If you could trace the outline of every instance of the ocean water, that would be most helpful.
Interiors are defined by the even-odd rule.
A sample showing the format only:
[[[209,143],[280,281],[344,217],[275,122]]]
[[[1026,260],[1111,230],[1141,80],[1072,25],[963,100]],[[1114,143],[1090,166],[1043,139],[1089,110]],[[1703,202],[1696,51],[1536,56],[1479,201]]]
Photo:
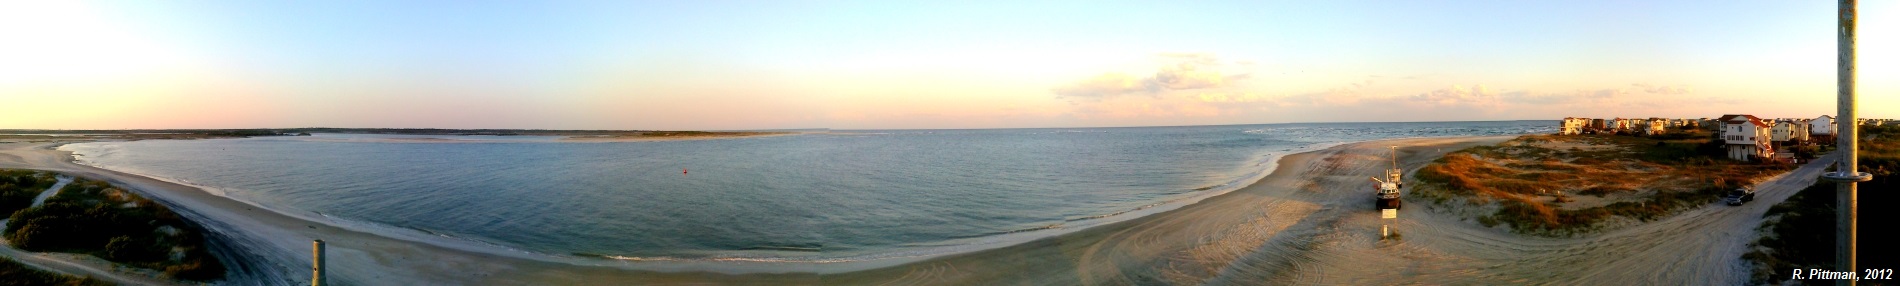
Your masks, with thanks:
[[[962,130],[851,130],[786,136],[688,141],[578,143],[537,136],[425,136],[346,134],[206,140],[157,140],[68,144],[60,149],[74,152],[80,163],[204,187],[215,193],[292,214],[324,218],[373,229],[412,230],[437,237],[514,251],[573,258],[666,261],[842,262],[931,255],[978,249],[1130,218],[1154,206],[1197,199],[1237,189],[1266,175],[1280,155],[1343,143],[1386,138],[1541,133],[1555,132],[1555,121],[1506,121],[1502,122],[1326,123],[1171,127]]]

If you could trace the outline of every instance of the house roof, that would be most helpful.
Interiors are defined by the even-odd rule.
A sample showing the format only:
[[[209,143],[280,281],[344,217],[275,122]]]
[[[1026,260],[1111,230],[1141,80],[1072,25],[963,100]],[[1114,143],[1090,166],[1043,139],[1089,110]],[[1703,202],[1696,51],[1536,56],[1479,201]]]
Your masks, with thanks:
[[[1746,114],[1727,114],[1717,120],[1720,121],[1737,124],[1744,123],[1744,121],[1751,123],[1760,127],[1769,127],[1769,125],[1760,118]]]

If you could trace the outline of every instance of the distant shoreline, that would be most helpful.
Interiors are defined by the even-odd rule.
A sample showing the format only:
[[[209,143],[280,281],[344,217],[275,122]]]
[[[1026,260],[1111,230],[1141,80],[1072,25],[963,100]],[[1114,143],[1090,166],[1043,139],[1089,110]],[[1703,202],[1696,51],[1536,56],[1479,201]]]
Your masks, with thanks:
[[[650,130],[533,130],[511,129],[400,129],[378,128],[275,128],[271,129],[188,129],[166,130],[38,130],[26,129],[0,130],[0,140],[114,140],[201,139],[295,136],[309,136],[315,133],[348,134],[474,136],[561,136],[566,141],[618,142],[693,140],[792,135],[810,132],[776,131],[672,131]]]

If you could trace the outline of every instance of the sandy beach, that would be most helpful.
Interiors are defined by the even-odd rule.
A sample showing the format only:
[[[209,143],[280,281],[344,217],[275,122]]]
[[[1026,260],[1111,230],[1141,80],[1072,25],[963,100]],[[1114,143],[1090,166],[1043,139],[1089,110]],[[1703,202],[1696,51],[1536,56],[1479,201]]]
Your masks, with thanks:
[[[1247,187],[1172,210],[1001,248],[941,256],[893,266],[834,274],[789,271],[781,274],[723,274],[690,267],[683,272],[632,270],[613,261],[578,263],[419,242],[340,228],[298,216],[269,211],[185,185],[76,164],[68,152],[53,150],[54,143],[0,143],[0,167],[56,171],[134,188],[211,230],[212,244],[234,262],[231,281],[307,284],[311,239],[329,241],[330,279],[342,285],[469,284],[798,284],[921,285],[1068,284],[1105,285],[1148,284],[1498,284],[1502,283],[1619,284],[1736,284],[1748,277],[1740,256],[1767,209],[1813,181],[1827,158],[1761,184],[1759,202],[1737,207],[1711,205],[1651,223],[1573,239],[1531,238],[1461,220],[1419,202],[1409,202],[1392,226],[1404,238],[1394,241],[1378,240],[1380,221],[1371,207],[1367,178],[1385,167],[1386,146],[1400,146],[1400,164],[1409,172],[1453,150],[1508,140],[1511,136],[1398,139],[1355,143],[1283,157],[1274,173]]]

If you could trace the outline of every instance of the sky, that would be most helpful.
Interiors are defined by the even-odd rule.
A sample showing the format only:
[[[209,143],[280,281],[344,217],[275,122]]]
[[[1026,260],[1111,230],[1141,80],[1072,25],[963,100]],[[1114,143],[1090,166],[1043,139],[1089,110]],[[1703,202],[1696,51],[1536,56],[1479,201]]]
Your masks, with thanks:
[[[1552,120],[1568,116],[1700,118],[1740,112],[1766,118],[1832,115],[1836,107],[1836,4],[1832,1],[1457,1],[1117,2],[1101,1],[947,1],[957,3],[898,3],[907,1],[0,1],[0,129],[133,129],[314,127],[734,130],[809,128],[862,129],[1011,128],[1200,125],[1320,122]],[[1900,6],[1891,1],[1864,1],[1859,8],[1857,92],[1861,117],[1900,118],[1900,54]]]

